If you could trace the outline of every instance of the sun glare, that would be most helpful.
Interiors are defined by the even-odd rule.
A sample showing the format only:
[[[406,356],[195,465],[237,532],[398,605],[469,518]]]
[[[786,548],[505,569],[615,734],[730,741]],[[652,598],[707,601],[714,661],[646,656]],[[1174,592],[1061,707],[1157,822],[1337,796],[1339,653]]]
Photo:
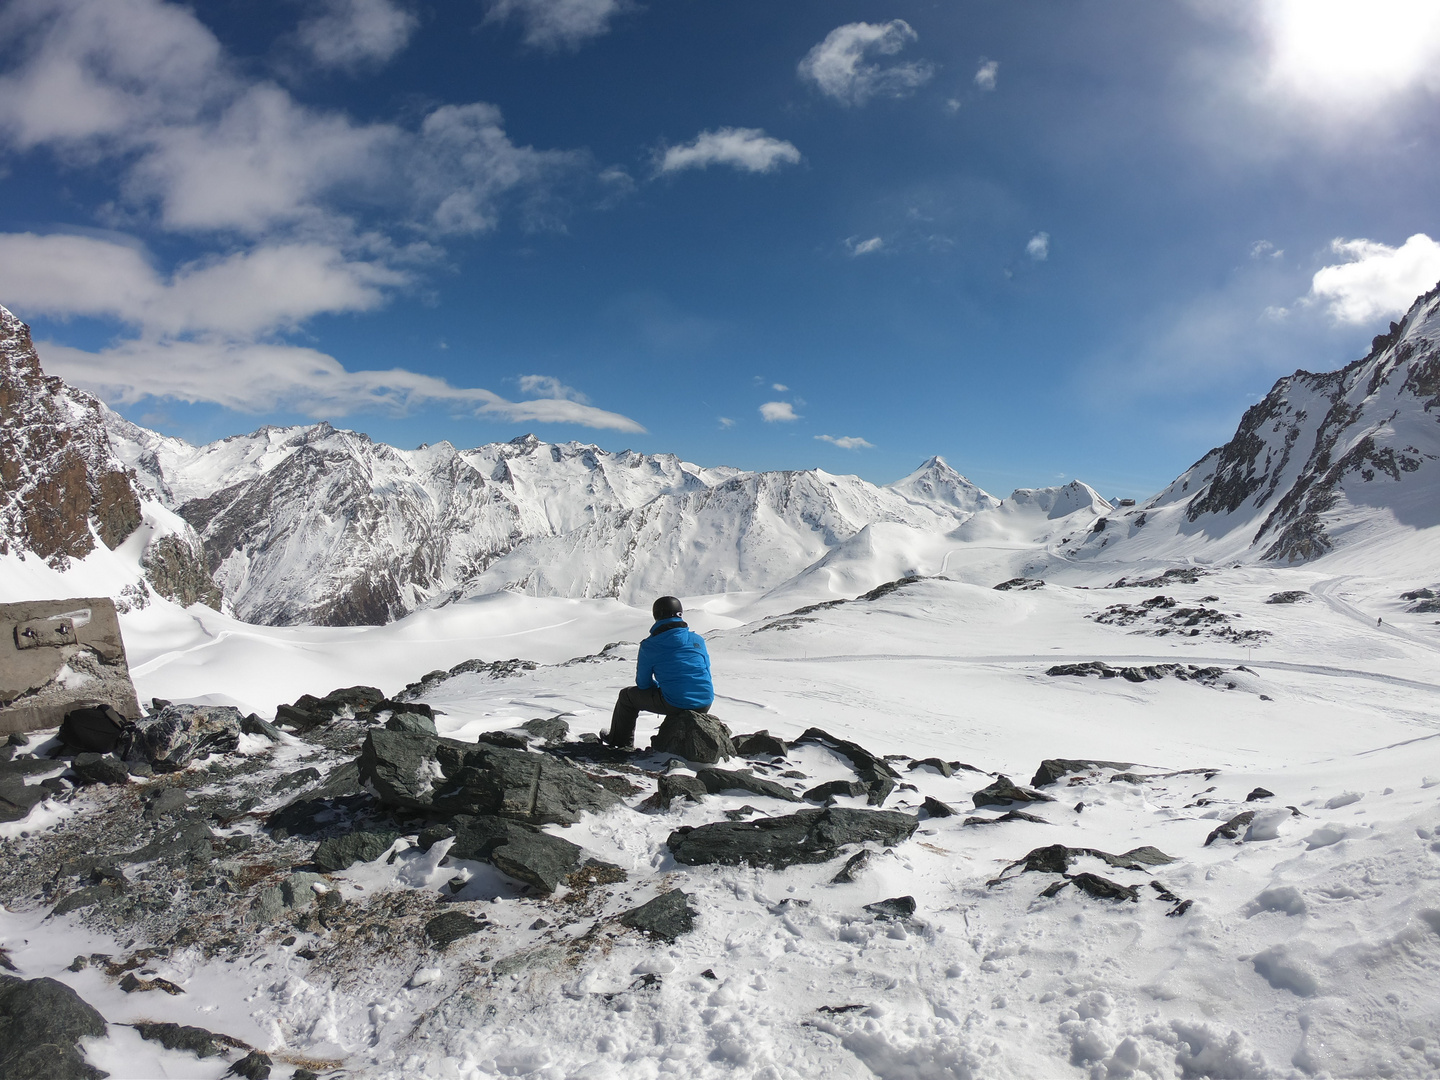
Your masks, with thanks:
[[[1271,0],[1264,13],[1272,44],[1271,78],[1302,94],[1356,100],[1400,91],[1417,84],[1440,86],[1436,71],[1440,61],[1440,4],[1434,0]]]

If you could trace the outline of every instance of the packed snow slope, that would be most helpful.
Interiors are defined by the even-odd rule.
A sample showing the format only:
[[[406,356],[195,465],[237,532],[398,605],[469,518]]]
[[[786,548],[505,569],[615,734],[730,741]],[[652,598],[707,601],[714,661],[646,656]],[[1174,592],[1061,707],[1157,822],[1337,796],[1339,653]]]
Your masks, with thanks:
[[[549,831],[626,870],[627,881],[579,895],[536,896],[487,864],[454,861],[404,835],[386,856],[325,877],[384,933],[347,936],[312,922],[246,928],[216,952],[185,945],[146,960],[143,977],[168,979],[185,993],[126,992],[97,965],[69,971],[72,954],[126,955],[150,942],[117,940],[100,906],[58,915],[29,895],[0,912],[0,944],[24,977],[50,976],[74,987],[112,1023],[108,1037],[84,1041],[87,1058],[116,1077],[220,1077],[229,1062],[164,1051],[120,1024],[147,1018],[224,1031],[272,1053],[278,1080],[297,1063],[327,1062],[354,1077],[807,1078],[1429,1077],[1440,1073],[1440,617],[1400,595],[1436,583],[1379,567],[1339,576],[1311,566],[1193,570],[1141,588],[1013,587],[1005,591],[938,579],[913,581],[866,598],[793,612],[762,595],[692,598],[688,616],[709,638],[719,696],[713,710],[738,733],[763,729],[790,741],[814,725],[892,759],[902,782],[883,807],[919,815],[919,831],[899,847],[878,849],[853,883],[831,883],[844,861],[779,870],[678,864],[665,843],[672,830],[741,815],[788,815],[796,804],[741,791],[645,811],[639,792],[614,809]],[[504,678],[484,671],[430,674],[420,691],[444,733],[460,739],[561,713],[577,734],[601,730],[649,620],[617,602],[498,594],[366,628],[269,628],[159,602],[122,619],[142,696],[235,701],[272,715],[274,702],[363,680],[392,693],[467,654],[487,661],[526,656],[537,665]],[[266,811],[305,791],[285,778],[339,762],[321,743],[243,744],[266,769],[232,791],[203,763],[172,779],[223,802],[258,792],[264,801],[221,833],[259,836]],[[971,804],[1000,772],[1024,786],[1046,757],[1102,761],[1035,789],[1055,800],[1021,806],[1033,821]],[[852,775],[844,758],[818,745],[795,745],[784,758],[731,762],[796,790]],[[605,920],[675,887],[692,897],[696,927],[668,945]],[[1033,850],[1056,844],[1117,854],[1150,845],[1174,861],[1129,869],[1079,854],[1066,871],[1014,866]],[[420,906],[484,917],[486,929],[442,950],[393,914]],[[38,838],[85,828],[119,793],[90,789],[37,810]],[[665,758],[640,752],[625,777],[648,791]],[[914,915],[887,921],[865,905],[913,896]],[[1048,674],[1056,666],[1099,661],[1131,675]],[[1108,899],[1082,891],[1086,872],[1135,892]],[[1215,829],[1249,811],[1255,815],[1206,844]],[[926,796],[960,811],[945,818]]]

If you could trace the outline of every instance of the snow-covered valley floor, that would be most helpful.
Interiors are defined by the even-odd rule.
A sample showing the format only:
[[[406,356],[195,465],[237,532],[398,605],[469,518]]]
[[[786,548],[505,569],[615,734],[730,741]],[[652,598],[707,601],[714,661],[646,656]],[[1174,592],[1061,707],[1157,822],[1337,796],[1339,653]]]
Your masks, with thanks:
[[[85,1044],[90,1060],[116,1077],[221,1076],[227,1063],[159,1050],[119,1024],[144,1018],[195,1024],[242,1038],[276,1055],[276,1079],[290,1075],[283,1056],[337,1064],[348,1077],[878,1077],[882,1078],[1440,1076],[1440,624],[1404,611],[1399,592],[1432,582],[1309,569],[1230,569],[1148,588],[1045,587],[1007,592],[937,578],[787,618],[806,598],[709,597],[688,602],[690,625],[708,635],[719,696],[713,710],[736,733],[766,730],[788,741],[814,726],[895,759],[902,783],[884,806],[921,815],[913,838],[876,854],[855,883],[831,884],[844,861],[779,870],[678,865],[665,845],[672,829],[715,821],[745,805],[779,816],[797,805],[746,793],[649,813],[628,805],[553,831],[627,871],[628,880],[581,897],[532,897],[487,864],[465,864],[459,904],[493,925],[442,952],[400,942],[327,964],[325,930],[251,929],[243,948],[222,957],[180,948],[152,967],[186,994],[124,994],[100,969],[66,970],[73,955],[138,949],[20,898],[0,914],[0,942],[21,974],[64,980],[111,1020],[111,1036]],[[236,704],[269,717],[279,702],[362,682],[395,694],[407,683],[471,657],[534,659],[540,666],[508,678],[464,673],[426,692],[441,733],[460,739],[563,713],[575,734],[603,729],[616,691],[633,680],[633,643],[566,665],[647,632],[646,614],[609,601],[537,599],[501,594],[418,614],[382,629],[269,629],[159,603],[124,617],[126,643],[140,696]],[[458,867],[400,840],[397,856],[331,875],[331,885],[379,910],[398,892],[448,893]],[[1007,869],[1034,849],[1059,844],[1116,854],[1151,845],[1175,860],[1133,871],[1084,855],[1068,866],[1136,889],[1136,901],[1095,898],[1051,872]],[[1020,807],[1041,821],[962,822],[1001,814],[970,799],[1002,773],[1023,787],[1050,757],[1129,764],[1079,771],[1038,789],[1055,799]],[[693,896],[697,926],[668,946],[632,932],[597,932],[603,919],[675,887]],[[1173,608],[1157,606],[1106,624],[1089,616],[1159,595],[1227,615],[1193,636],[1149,634]],[[850,775],[844,758],[807,743],[761,774],[798,790]],[[1049,667],[1095,661],[1121,667],[1172,663],[1224,669],[1209,679],[1047,676]],[[291,740],[242,746],[286,772],[329,760],[321,749]],[[27,824],[63,831],[114,796],[86,795]],[[864,905],[908,894],[917,904],[910,920],[877,919]],[[1206,846],[1210,833],[1246,810],[1256,817]],[[951,818],[920,812],[927,795],[957,809]],[[949,776],[909,759],[968,763]],[[665,757],[640,754],[634,764],[658,771]],[[1265,602],[1285,590],[1306,594],[1291,604]],[[642,742],[659,718],[641,716]]]

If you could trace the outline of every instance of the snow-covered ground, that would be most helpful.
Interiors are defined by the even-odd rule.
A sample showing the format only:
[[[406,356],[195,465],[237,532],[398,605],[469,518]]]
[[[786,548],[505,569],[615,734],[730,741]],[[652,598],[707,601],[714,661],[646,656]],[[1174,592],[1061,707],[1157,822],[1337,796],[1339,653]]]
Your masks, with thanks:
[[[821,1077],[1434,1076],[1440,1073],[1440,633],[1435,616],[1405,614],[1399,593],[1426,584],[1421,565],[1333,558],[1299,569],[1215,568],[1190,584],[1102,590],[1108,572],[1018,592],[938,578],[787,619],[783,613],[840,591],[848,576],[792,584],[784,593],[691,598],[689,619],[710,641],[719,696],[714,709],[736,733],[764,729],[789,740],[814,725],[880,753],[966,762],[983,772],[908,771],[885,807],[917,811],[928,794],[961,812],[923,819],[913,839],[878,855],[855,884],[830,884],[841,862],[778,871],[677,865],[666,850],[667,834],[748,804],[777,815],[795,806],[747,794],[647,814],[626,806],[557,832],[630,873],[603,903],[614,914],[675,886],[694,896],[698,925],[670,947],[625,934],[559,961],[555,910],[566,898],[533,899],[480,863],[464,893],[504,932],[496,943],[407,956],[331,981],[276,938],[229,962],[181,950],[155,968],[187,993],[127,995],[96,969],[66,970],[75,953],[121,951],[66,917],[22,905],[0,913],[0,940],[23,975],[65,980],[113,1022],[110,1037],[86,1046],[91,1061],[118,1077],[219,1076],[225,1064],[162,1051],[115,1023],[144,1017],[203,1025],[290,1057],[339,1061],[351,1077]],[[442,731],[460,738],[563,712],[577,733],[603,729],[616,690],[631,681],[630,645],[588,664],[560,663],[645,634],[647,614],[612,601],[541,599],[501,593],[421,613],[383,628],[261,628],[159,600],[121,620],[140,696],[235,703],[266,715],[298,694],[365,682],[388,692],[465,659],[530,658],[542,666],[510,679],[463,674],[428,695]],[[1109,759],[1154,779],[1113,781],[1105,768],[1045,788],[1057,801],[1024,807],[1043,821],[964,826],[973,793],[1002,772],[1025,786],[1043,758]],[[1092,899],[1073,886],[1044,898],[1055,874],[1000,872],[1033,849],[1056,843],[1119,854],[1149,844],[1176,860],[1138,873],[1085,857],[1070,866],[1138,889],[1138,902]],[[1231,616],[1223,626],[1270,635],[1251,640],[1149,635],[1164,607],[1125,625],[1104,625],[1087,616],[1158,595]],[[407,889],[439,890],[456,874],[438,847],[334,874],[334,884],[356,898]],[[1051,665],[1098,660],[1117,666],[1174,662],[1225,668],[1218,686],[1170,677],[1149,682],[1045,675]],[[807,744],[786,759],[807,786],[850,774],[832,752]],[[877,921],[863,906],[907,894],[918,904],[910,922]],[[1245,809],[1258,816],[1234,838],[1204,844],[1211,831]],[[293,769],[307,750],[297,742],[276,750]],[[1264,602],[1289,589],[1307,594],[1291,605]],[[1275,796],[1245,802],[1257,786]]]

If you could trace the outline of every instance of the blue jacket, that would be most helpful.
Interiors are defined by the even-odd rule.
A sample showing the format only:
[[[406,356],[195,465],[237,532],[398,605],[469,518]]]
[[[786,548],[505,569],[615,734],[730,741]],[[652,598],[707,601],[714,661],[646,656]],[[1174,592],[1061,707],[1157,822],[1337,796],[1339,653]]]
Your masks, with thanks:
[[[655,622],[649,636],[640,646],[637,665],[636,685],[644,690],[658,686],[667,703],[682,708],[700,710],[708,709],[713,702],[714,694],[708,653],[703,638],[690,630],[685,622],[678,617]]]

